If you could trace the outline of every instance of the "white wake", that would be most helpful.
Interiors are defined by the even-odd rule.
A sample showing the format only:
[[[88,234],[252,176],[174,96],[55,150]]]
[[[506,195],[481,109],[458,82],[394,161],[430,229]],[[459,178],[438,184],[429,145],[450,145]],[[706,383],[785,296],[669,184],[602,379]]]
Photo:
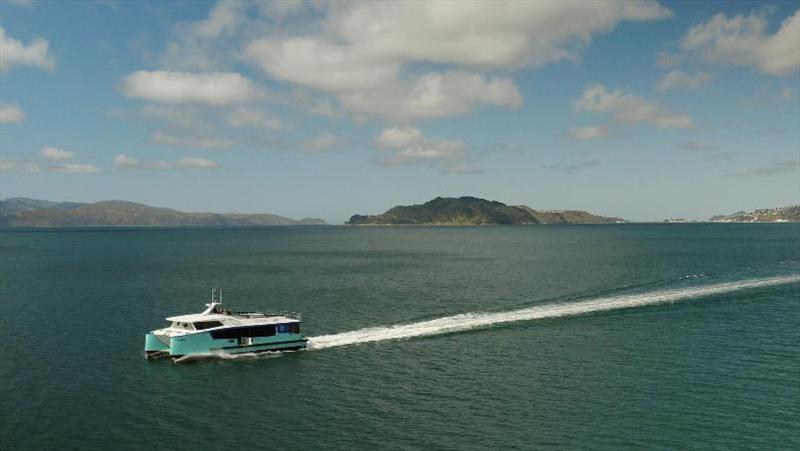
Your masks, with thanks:
[[[720,294],[761,287],[773,286],[800,282],[800,275],[787,276],[722,283],[677,289],[591,299],[583,301],[535,306],[511,311],[467,313],[414,323],[368,328],[334,334],[309,337],[308,350],[315,350],[373,342],[443,334],[463,331],[505,323],[568,316],[687,300],[710,295]]]

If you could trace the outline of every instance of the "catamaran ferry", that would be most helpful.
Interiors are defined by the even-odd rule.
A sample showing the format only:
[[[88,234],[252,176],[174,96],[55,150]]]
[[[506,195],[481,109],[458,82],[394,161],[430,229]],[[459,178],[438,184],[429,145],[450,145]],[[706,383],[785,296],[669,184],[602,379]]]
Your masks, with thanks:
[[[306,348],[307,339],[300,333],[301,317],[298,313],[286,313],[276,314],[253,312],[233,312],[222,307],[222,290],[216,299],[216,290],[212,290],[211,301],[202,313],[184,315],[166,318],[170,323],[168,327],[147,333],[145,341],[145,353],[147,358],[170,357],[174,360],[188,356],[204,356],[224,354],[237,354],[276,351],[301,350]]]

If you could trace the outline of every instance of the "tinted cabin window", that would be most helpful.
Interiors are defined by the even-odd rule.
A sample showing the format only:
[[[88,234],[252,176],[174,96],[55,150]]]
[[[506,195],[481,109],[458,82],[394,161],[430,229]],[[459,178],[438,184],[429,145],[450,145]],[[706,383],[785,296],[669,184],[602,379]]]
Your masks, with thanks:
[[[261,326],[243,327],[218,330],[213,330],[209,332],[213,339],[238,339],[242,337],[261,337],[274,336],[276,333],[276,329],[274,325],[265,325]]]
[[[300,324],[298,323],[290,323],[289,326],[289,333],[295,334],[299,334],[300,332]]]
[[[224,329],[220,330],[215,330],[209,331],[213,339],[238,339],[242,336],[240,329]]]
[[[250,328],[249,332],[251,337],[257,337],[272,336],[276,335],[276,327],[273,325],[266,325],[262,326],[257,326]]]
[[[222,323],[218,321],[209,321],[205,322],[195,322],[194,325],[196,330],[203,330],[211,328],[216,327],[222,326]]]

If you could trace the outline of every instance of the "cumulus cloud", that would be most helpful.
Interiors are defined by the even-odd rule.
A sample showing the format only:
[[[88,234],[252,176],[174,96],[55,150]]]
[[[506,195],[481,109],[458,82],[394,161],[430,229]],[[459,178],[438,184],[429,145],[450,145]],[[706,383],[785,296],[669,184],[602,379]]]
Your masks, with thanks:
[[[219,167],[219,164],[212,160],[204,158],[190,157],[186,157],[176,160],[173,164],[173,166],[180,169],[211,169]]]
[[[190,31],[193,36],[207,38],[213,38],[225,33],[232,33],[242,21],[244,16],[244,2],[230,1],[219,1],[212,9],[207,18],[192,25]]]
[[[305,0],[272,0],[269,1],[258,3],[258,5],[263,15],[278,21],[281,21],[301,10],[305,3]]]
[[[0,27],[0,64],[0,72],[4,72],[15,66],[31,66],[50,71],[54,70],[55,66],[55,59],[49,52],[49,42],[41,38],[36,38],[26,45],[20,41],[14,39],[7,35],[4,28]]]
[[[113,164],[118,167],[125,168],[132,168],[136,167],[141,163],[135,159],[124,154],[117,154],[113,160]]]
[[[618,136],[618,134],[606,126],[599,126],[595,125],[593,126],[589,126],[578,128],[573,128],[564,133],[563,137],[568,139],[575,140],[584,141],[608,139],[613,138]]]
[[[43,159],[53,161],[60,161],[69,160],[75,157],[75,152],[70,151],[56,148],[52,147],[45,147],[41,150],[40,154]]]
[[[333,103],[328,99],[322,99],[324,100],[317,101],[310,104],[308,109],[310,113],[333,118],[339,117],[342,115],[342,111],[336,107],[334,107]]]
[[[95,166],[87,164],[67,163],[63,163],[65,164],[54,165],[47,168],[49,172],[62,173],[75,174],[90,173],[94,173],[99,172],[102,170]]]
[[[198,104],[216,106],[227,106],[249,102],[261,96],[259,89],[248,79],[237,73],[223,73],[219,72],[205,73],[194,73],[159,71],[137,71],[125,77],[122,83],[122,92],[127,96],[159,103],[174,104]]]
[[[430,72],[414,76],[401,73],[399,63],[395,61],[374,61],[347,46],[325,42],[314,38],[297,38],[280,41],[272,38],[265,38],[252,42],[245,52],[246,56],[258,62],[264,70],[274,78],[335,95],[346,110],[353,113],[373,115],[394,120],[414,120],[468,113],[475,106],[483,104],[510,107],[518,107],[523,102],[520,93],[512,79],[505,77],[488,77],[478,73],[456,70],[441,72]]]
[[[610,114],[615,121],[628,124],[645,123],[661,129],[670,128],[693,128],[693,123],[687,114],[669,112],[658,104],[633,95],[627,94],[620,90],[611,91],[601,85],[595,85],[587,88],[581,97],[573,102],[575,111]]]
[[[204,158],[199,158],[187,157],[168,162],[169,161],[143,162],[124,154],[119,154],[114,157],[113,163],[115,167],[123,169],[138,170],[162,170],[177,169],[181,170],[186,169],[215,169],[219,167],[218,163],[212,160]]]
[[[383,130],[375,139],[375,143],[381,150],[380,156],[374,159],[372,163],[383,166],[417,165],[434,167],[443,173],[476,173],[480,171],[473,163],[466,144],[459,141],[426,138],[420,130],[412,127],[391,127]]]
[[[261,38],[250,43],[243,54],[245,58],[254,62],[274,78],[285,81],[328,92],[337,92],[371,88],[377,87],[396,78],[400,65],[395,62],[374,62],[350,47],[329,42],[315,38],[303,37],[286,39],[274,38]]]
[[[626,2],[596,1],[583,3],[551,1],[522,2],[512,1],[470,2],[431,1],[394,3],[378,2],[354,3],[331,8],[326,24],[333,38],[345,43],[355,53],[367,59],[404,62],[415,61],[485,67],[504,67],[535,66],[555,61],[576,58],[580,50],[590,42],[593,34],[607,32],[624,20],[644,21],[670,17],[670,11],[655,2]]]
[[[735,16],[730,18],[721,13],[714,16],[706,23],[692,27],[683,38],[680,45],[682,50],[688,54],[698,56],[711,63],[752,67],[763,73],[774,75],[786,75],[800,69],[800,8],[793,15],[785,19],[775,33],[770,35],[767,30],[767,12],[761,12]]]
[[[515,83],[508,77],[489,77],[476,73],[460,71],[447,71],[445,72],[431,72],[416,77],[412,80],[407,80],[391,83],[374,90],[359,90],[340,94],[339,98],[344,107],[353,112],[375,115],[397,121],[411,121],[446,116],[466,114],[477,105],[490,105],[515,108],[522,104],[522,98]]]
[[[708,83],[711,79],[711,75],[705,72],[699,72],[695,74],[689,74],[680,70],[676,69],[666,74],[658,83],[657,88],[660,91],[665,91],[675,89],[694,89],[702,86]]]
[[[0,158],[0,171],[5,172],[37,172],[41,170],[41,168],[38,164],[30,162],[23,161],[12,159]]]
[[[216,138],[211,136],[185,135],[179,135],[167,133],[160,131],[155,131],[151,137],[152,142],[169,147],[178,148],[198,148],[221,149],[230,147],[234,144],[233,140]]]
[[[242,29],[246,28],[247,17],[246,13],[250,2],[240,1],[218,1],[209,12],[208,17],[197,22],[179,23],[173,27],[173,37],[167,45],[159,60],[159,64],[163,67],[182,70],[195,70],[206,71],[217,70],[224,66],[223,61],[226,50],[215,44],[215,40],[222,39],[235,35]]]
[[[19,123],[23,122],[26,118],[26,116],[19,106],[20,105],[14,104],[0,104],[0,124],[5,123]]]
[[[792,174],[796,175],[800,174],[800,161],[794,160],[785,160],[781,161],[774,161],[764,166],[757,167],[748,169],[730,174],[727,174],[730,176],[743,177],[768,177],[786,174]]]
[[[412,127],[393,127],[389,128],[386,128],[380,133],[376,139],[376,144],[381,148],[399,148],[408,147],[422,140],[423,136],[420,129]]]
[[[394,121],[408,121],[467,113],[479,104],[516,108],[523,101],[512,78],[486,75],[476,71],[491,69],[508,69],[540,65],[555,61],[577,59],[581,49],[589,44],[594,34],[608,32],[623,20],[654,20],[670,16],[671,12],[657,3],[648,1],[620,2],[595,1],[586,3],[546,1],[529,2],[497,1],[491,3],[473,2],[432,1],[428,2],[346,2],[325,4],[322,23],[311,23],[291,36],[268,36],[254,39],[245,46],[242,58],[258,65],[272,78],[335,95],[346,110],[357,115],[379,116]],[[429,63],[470,68],[429,72],[421,75],[409,72],[407,66],[416,63]]]

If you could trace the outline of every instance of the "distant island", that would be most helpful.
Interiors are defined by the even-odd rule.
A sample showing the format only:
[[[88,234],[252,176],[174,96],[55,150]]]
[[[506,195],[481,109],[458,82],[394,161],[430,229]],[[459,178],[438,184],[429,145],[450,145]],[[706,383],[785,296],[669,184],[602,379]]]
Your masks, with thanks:
[[[504,203],[466,196],[468,197],[450,198],[438,197],[423,204],[395,207],[382,214],[376,215],[353,215],[346,224],[353,225],[486,225],[493,224],[502,225],[525,224],[594,224],[627,222],[619,218],[600,216],[583,211],[568,210],[564,211],[539,211],[526,206],[509,206]]]
[[[749,212],[739,212],[728,215],[719,215],[711,217],[709,221],[716,222],[800,222],[800,205],[784,207],[760,209]]]
[[[205,213],[193,213],[164,208],[159,208],[131,202],[114,200],[93,203],[59,202],[25,198],[11,198],[0,201],[0,227],[6,228],[21,227],[81,227],[104,226],[226,226],[307,225],[326,224],[322,219],[308,218],[297,220],[271,214]]]

